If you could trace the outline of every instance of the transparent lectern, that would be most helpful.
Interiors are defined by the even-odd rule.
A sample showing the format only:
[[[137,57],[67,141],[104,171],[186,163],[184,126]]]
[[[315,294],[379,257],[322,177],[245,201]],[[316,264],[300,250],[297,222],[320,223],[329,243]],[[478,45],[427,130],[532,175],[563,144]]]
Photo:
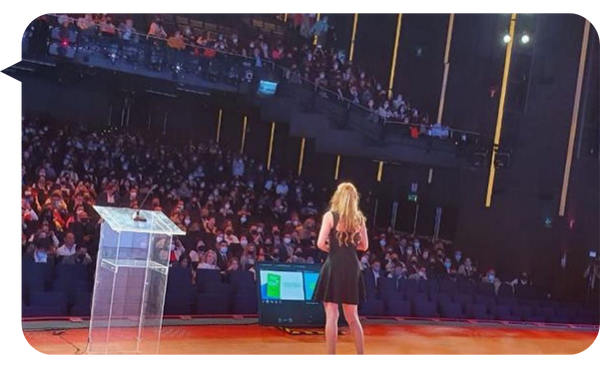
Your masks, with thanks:
[[[173,236],[186,234],[161,212],[107,207],[93,206],[103,220],[101,228],[90,320],[87,352],[91,354],[125,353],[154,354],[158,353],[169,264],[170,249]]]

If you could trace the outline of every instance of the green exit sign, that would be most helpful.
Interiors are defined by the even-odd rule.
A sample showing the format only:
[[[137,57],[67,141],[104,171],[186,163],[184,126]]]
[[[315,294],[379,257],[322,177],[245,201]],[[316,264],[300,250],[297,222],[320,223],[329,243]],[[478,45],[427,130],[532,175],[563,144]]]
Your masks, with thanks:
[[[418,198],[418,196],[419,195],[415,194],[412,193],[408,195],[408,201],[413,202],[417,202]]]

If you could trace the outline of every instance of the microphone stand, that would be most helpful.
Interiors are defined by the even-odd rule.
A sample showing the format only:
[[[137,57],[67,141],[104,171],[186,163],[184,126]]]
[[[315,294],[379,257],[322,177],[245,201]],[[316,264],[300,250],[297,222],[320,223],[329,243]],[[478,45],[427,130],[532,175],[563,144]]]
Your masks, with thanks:
[[[149,197],[156,188],[157,186],[156,184],[151,187],[151,188],[149,192],[147,193],[138,210],[134,213],[133,218],[132,216],[133,221],[140,222],[145,222],[148,220],[142,216],[140,212],[143,207],[143,206]]]

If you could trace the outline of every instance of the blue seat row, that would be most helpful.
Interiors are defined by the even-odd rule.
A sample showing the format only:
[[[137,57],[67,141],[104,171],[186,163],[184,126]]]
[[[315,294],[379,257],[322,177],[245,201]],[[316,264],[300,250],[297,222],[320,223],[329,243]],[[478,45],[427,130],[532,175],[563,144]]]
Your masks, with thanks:
[[[599,320],[598,309],[559,305],[555,306],[541,302],[536,305],[522,305],[517,303],[501,304],[489,304],[477,302],[469,303],[461,303],[458,299],[445,297],[441,297],[434,301],[423,298],[405,299],[401,298],[381,300],[372,298],[359,305],[359,310],[362,315],[369,316],[390,316],[435,318],[491,320],[566,323],[593,324],[597,325]]]

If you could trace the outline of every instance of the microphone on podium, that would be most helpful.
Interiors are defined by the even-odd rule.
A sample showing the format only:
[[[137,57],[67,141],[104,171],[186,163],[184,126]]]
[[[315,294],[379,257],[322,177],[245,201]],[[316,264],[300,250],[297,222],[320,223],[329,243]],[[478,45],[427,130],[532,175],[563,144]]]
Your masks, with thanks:
[[[133,218],[132,216],[133,221],[140,222],[146,222],[147,220],[142,216],[140,212],[143,207],[143,206],[149,197],[152,193],[158,186],[158,184],[154,184],[146,195],[146,196],[140,205],[138,210],[134,213]]]

